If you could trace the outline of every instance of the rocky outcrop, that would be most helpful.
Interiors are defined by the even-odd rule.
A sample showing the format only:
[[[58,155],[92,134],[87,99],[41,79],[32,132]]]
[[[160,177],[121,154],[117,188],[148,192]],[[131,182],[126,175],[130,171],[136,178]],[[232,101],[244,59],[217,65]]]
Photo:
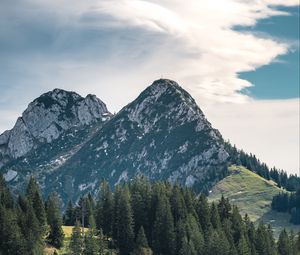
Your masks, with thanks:
[[[75,126],[84,126],[99,121],[103,121],[111,116],[103,102],[94,95],[89,95],[84,98],[74,92],[71,92],[59,89],[54,89],[54,90],[44,94],[33,101],[18,119],[12,130],[6,131],[0,136],[0,167],[10,160],[18,158],[25,155],[39,144],[44,143],[50,143],[59,137],[62,133]]]
[[[0,149],[9,153],[13,157],[25,156],[2,168],[3,173],[11,186],[16,190],[24,187],[30,175],[35,175],[39,182],[45,194],[55,191],[59,193],[65,202],[70,199],[76,201],[83,193],[96,191],[100,180],[104,177],[112,186],[127,181],[138,175],[143,175],[153,180],[166,180],[191,187],[198,191],[207,191],[219,179],[223,178],[226,173],[226,167],[228,155],[224,147],[224,142],[220,133],[212,127],[192,97],[174,81],[162,79],[156,81],[141,93],[136,99],[107,121],[106,118],[110,116],[104,104],[94,96],[88,95],[85,99],[74,93],[57,90],[45,94],[30,104],[12,130],[5,133],[0,137],[1,144]],[[37,144],[44,144],[36,148]]]

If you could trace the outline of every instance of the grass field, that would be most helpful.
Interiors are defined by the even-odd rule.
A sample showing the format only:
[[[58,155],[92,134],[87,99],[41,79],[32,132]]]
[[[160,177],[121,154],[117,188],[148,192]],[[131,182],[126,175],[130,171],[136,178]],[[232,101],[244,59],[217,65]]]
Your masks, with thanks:
[[[215,185],[209,195],[209,201],[215,201],[221,198],[222,194],[229,199],[231,203],[238,206],[242,215],[247,213],[251,219],[257,223],[261,221],[267,224],[271,224],[274,230],[275,235],[277,238],[279,233],[284,227],[289,230],[299,231],[299,226],[294,225],[289,223],[289,214],[285,213],[281,213],[271,210],[271,204],[273,196],[284,190],[277,187],[273,181],[269,181],[261,177],[247,169],[241,166],[231,166],[229,170],[231,174],[216,185]]]
[[[64,241],[64,245],[62,249],[58,250],[57,249],[58,254],[62,255],[63,254],[67,254],[69,244],[72,232],[73,226],[63,226],[64,236],[65,234]],[[56,248],[50,247],[52,246],[47,246],[45,250],[45,255],[52,255],[55,249]],[[87,232],[88,228],[85,228],[84,231]]]

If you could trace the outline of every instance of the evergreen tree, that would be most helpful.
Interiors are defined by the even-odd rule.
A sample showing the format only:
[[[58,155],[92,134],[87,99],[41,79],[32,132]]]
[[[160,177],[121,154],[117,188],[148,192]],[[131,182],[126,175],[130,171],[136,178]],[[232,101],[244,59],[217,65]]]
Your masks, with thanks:
[[[99,254],[100,248],[99,246],[100,244],[96,237],[97,234],[95,220],[93,216],[91,214],[89,221],[89,229],[86,234],[84,238],[85,245],[84,246],[84,254],[87,255],[95,255]]]
[[[25,241],[17,222],[15,213],[10,209],[5,209],[0,203],[0,254],[2,254],[21,255],[25,253]]]
[[[129,191],[127,186],[125,186],[122,191],[119,195],[115,209],[115,214],[117,214],[117,216],[114,223],[115,228],[116,238],[117,243],[120,250],[120,254],[128,254],[133,250],[134,246],[134,226],[132,210],[130,202],[130,196]]]
[[[154,251],[158,254],[169,255],[173,255],[175,251],[174,246],[175,248],[175,237],[174,222],[169,201],[163,192],[158,198],[158,202],[157,204],[155,220],[153,228],[153,247]]]
[[[245,235],[242,235],[238,242],[237,251],[238,249],[238,254],[241,255],[251,255],[251,248],[250,248],[248,243],[245,237],[243,236]]]
[[[134,252],[133,250],[132,255],[150,255],[152,254],[152,250],[149,247],[147,239],[143,226],[141,226],[137,234],[135,246]]]
[[[24,236],[25,240],[25,250],[24,254],[42,254],[44,244],[43,239],[43,229],[40,227],[39,222],[37,218],[31,203],[30,203],[26,197],[20,196],[18,201],[20,207],[18,211],[18,216],[20,228],[23,236]]]
[[[63,218],[64,225],[69,226],[74,226],[76,221],[76,218],[75,209],[71,200],[68,203],[66,211]]]
[[[0,172],[0,204],[5,208],[10,208],[12,209],[14,205],[13,199],[11,194],[6,184],[5,179],[4,179],[2,174]]]
[[[211,206],[210,213],[210,217],[213,228],[218,229],[221,227],[221,223],[219,213],[216,205],[214,204],[216,203],[212,203]]]
[[[201,227],[204,232],[207,232],[210,226],[211,226],[210,217],[210,210],[206,196],[202,193],[201,194],[198,201],[197,212]]]
[[[228,199],[225,199],[223,195],[222,196],[220,202],[219,200],[218,208],[220,217],[222,221],[229,218],[230,216],[231,210],[231,206]]]
[[[113,196],[110,188],[108,183],[105,180],[101,182],[100,187],[99,197],[98,198],[96,208],[96,224],[98,229],[102,229],[104,234],[110,236],[108,235],[112,235],[113,215],[114,206],[113,203]]]
[[[47,220],[50,227],[49,235],[48,235],[47,239],[48,243],[52,245],[57,248],[61,248],[63,246],[64,234],[62,227],[62,220],[61,216],[59,203],[59,199],[56,193],[51,193],[53,194],[50,194],[46,203],[47,216]]]
[[[278,241],[278,251],[279,255],[291,255],[291,249],[289,237],[285,229],[280,233]]]
[[[28,200],[32,205],[33,209],[37,219],[38,219],[40,225],[43,230],[45,234],[46,231],[46,221],[47,223],[46,216],[45,207],[43,201],[40,189],[38,184],[37,183],[35,178],[33,177],[31,177],[28,184],[26,192],[26,196]]]
[[[74,228],[73,227],[72,232],[69,247],[70,250],[72,255],[83,255],[83,240],[80,225],[79,221],[76,221]]]

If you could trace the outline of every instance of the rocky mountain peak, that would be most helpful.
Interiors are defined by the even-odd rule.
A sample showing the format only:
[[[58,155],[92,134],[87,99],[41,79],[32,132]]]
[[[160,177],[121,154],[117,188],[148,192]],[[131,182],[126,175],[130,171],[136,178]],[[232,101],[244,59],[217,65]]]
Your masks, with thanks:
[[[85,98],[76,93],[57,88],[42,95],[29,104],[27,108],[18,119],[13,129],[5,132],[0,136],[0,167],[10,159],[18,158],[26,154],[38,144],[41,143],[49,143],[58,138],[62,133],[75,126],[84,126],[99,121],[104,121],[110,117],[111,115],[104,103],[94,95],[89,95]]]

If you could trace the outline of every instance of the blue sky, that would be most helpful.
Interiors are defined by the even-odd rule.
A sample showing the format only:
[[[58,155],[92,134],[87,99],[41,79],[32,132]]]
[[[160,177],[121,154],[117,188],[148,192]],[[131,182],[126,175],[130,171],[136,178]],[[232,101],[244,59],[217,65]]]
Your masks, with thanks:
[[[214,126],[219,129],[225,137],[245,150],[257,154],[263,161],[294,173],[299,171],[299,99],[299,0],[270,0],[256,1],[220,0],[216,1],[206,0],[61,0],[54,1],[22,0],[1,0],[0,8],[0,132],[12,128],[17,118],[32,100],[41,94],[57,87],[78,92],[83,95],[94,93],[105,102],[112,112],[116,112],[133,99],[154,80],[161,77],[173,79],[191,93]]]
[[[299,72],[300,68],[299,63],[299,6],[296,7],[282,8],[277,8],[287,12],[291,15],[281,16],[277,16],[261,20],[258,24],[251,29],[254,32],[259,33],[263,33],[267,36],[272,36],[278,40],[289,41],[292,45],[287,54],[279,57],[272,64],[261,67],[253,72],[249,72],[240,74],[241,77],[250,81],[255,85],[247,90],[245,92],[257,99],[280,99],[295,98],[299,97]]]

